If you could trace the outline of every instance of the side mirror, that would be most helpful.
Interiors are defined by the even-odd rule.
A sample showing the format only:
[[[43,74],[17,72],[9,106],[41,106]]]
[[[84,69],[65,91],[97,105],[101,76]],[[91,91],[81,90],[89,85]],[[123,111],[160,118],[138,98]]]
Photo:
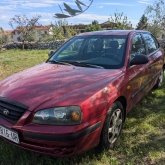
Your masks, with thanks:
[[[149,62],[149,60],[147,56],[146,55],[138,54],[140,55],[135,55],[133,59],[130,61],[130,65],[133,66],[131,65],[136,65],[145,64]]]
[[[51,49],[48,53],[48,56],[51,57],[54,53],[53,49],[52,51]]]

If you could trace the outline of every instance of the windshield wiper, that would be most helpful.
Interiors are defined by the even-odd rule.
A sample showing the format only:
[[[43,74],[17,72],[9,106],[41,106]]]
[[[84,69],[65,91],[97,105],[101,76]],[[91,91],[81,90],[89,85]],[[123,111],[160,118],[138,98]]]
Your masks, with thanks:
[[[104,67],[98,65],[85,63],[77,61],[70,61],[69,63],[73,64],[72,65],[86,67],[96,68],[100,68],[104,69]]]
[[[90,64],[85,64],[87,65],[94,68],[99,68],[104,69],[104,67],[98,65]]]
[[[58,61],[54,60],[50,60],[47,62],[52,62],[56,64],[69,65],[73,65],[67,62]]]
[[[63,61],[50,60],[47,62],[52,62],[57,64],[68,65],[72,65],[86,67],[96,68],[100,68],[103,69],[104,67],[93,64],[90,64],[77,61],[65,61],[67,62]]]

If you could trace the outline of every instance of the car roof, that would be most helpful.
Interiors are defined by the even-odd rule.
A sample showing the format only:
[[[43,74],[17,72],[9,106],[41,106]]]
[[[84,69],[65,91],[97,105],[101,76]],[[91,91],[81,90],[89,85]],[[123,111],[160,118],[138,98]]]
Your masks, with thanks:
[[[99,31],[87,32],[76,35],[79,36],[85,36],[100,35],[128,35],[130,33],[135,32],[133,33],[138,32],[144,32],[142,33],[147,32],[149,31],[137,30],[101,30],[103,31]]]

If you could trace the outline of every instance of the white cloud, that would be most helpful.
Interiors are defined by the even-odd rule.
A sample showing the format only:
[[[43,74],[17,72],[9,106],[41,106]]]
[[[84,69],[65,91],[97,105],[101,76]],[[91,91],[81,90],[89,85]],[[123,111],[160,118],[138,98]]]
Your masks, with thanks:
[[[13,6],[0,6],[0,10],[1,14],[3,10],[4,11],[13,10]]]
[[[134,6],[136,5],[133,5],[125,3],[120,3],[112,2],[108,2],[106,3],[102,3],[103,5],[107,5],[120,6],[131,6],[129,7]]]
[[[75,24],[80,24],[81,23],[85,24],[89,24],[94,20],[96,20],[100,23],[104,23],[102,22],[108,21],[109,16],[100,15],[94,14],[82,14],[75,17],[69,18],[66,20],[70,23]]]
[[[147,4],[147,5],[152,3],[149,1],[151,0],[139,0],[138,3]]]
[[[62,0],[34,0],[36,1],[32,0],[13,0],[15,1],[7,0],[1,0],[0,5],[3,6],[1,5],[10,6],[8,5],[13,6],[13,5],[19,7],[20,7],[20,6],[24,8],[35,8],[48,7],[56,5],[60,4],[58,5],[60,5],[64,3],[66,1]],[[75,5],[74,1],[72,2],[73,1],[68,1],[67,4],[71,5]]]
[[[98,6],[98,8],[103,8],[105,6]]]
[[[53,4],[43,3],[38,3],[34,2],[36,3],[27,3],[20,5],[24,8],[38,8],[47,7],[51,7],[52,5]]]

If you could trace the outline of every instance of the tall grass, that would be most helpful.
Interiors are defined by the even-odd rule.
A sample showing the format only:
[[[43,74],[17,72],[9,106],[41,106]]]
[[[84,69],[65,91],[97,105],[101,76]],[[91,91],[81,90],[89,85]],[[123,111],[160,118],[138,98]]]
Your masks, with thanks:
[[[128,115],[124,126],[123,131],[114,150],[105,151],[101,151],[97,148],[91,150],[81,155],[75,157],[69,158],[56,158],[48,156],[44,156],[39,154],[16,147],[12,145],[1,139],[0,140],[0,165],[54,165],[165,165],[165,99],[165,84],[162,89],[157,90],[153,90],[139,102],[136,106]],[[13,50],[7,51],[0,52],[0,80],[1,80],[12,74],[20,71],[45,61],[47,57],[48,50],[38,50],[28,51]]]

